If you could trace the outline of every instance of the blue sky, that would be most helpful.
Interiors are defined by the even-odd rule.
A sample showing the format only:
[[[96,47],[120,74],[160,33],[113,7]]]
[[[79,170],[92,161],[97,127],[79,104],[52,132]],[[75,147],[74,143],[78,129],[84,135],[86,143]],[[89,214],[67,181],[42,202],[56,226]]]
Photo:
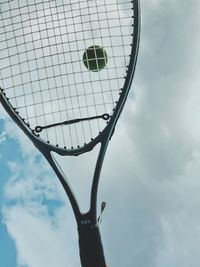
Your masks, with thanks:
[[[142,27],[140,53],[132,91],[107,152],[100,183],[99,201],[105,200],[107,204],[101,228],[108,266],[170,267],[199,267],[200,263],[199,249],[200,245],[200,178],[200,125],[199,121],[200,107],[200,55],[199,51],[200,37],[199,29],[200,5],[199,0],[184,1],[180,0],[142,0]],[[0,107],[0,219],[0,267],[62,267],[66,266],[75,267],[80,266],[79,261],[75,221],[68,201],[59,183],[49,167],[30,142],[8,118]],[[73,186],[77,188],[76,192],[84,207],[87,206],[86,190],[89,180],[79,187],[80,179],[71,179],[75,177],[88,176],[86,164],[88,157],[75,159],[59,159]],[[91,161],[93,156],[88,156]]]
[[[1,207],[6,204],[6,200],[4,198],[4,187],[10,175],[10,171],[7,167],[7,159],[14,159],[16,156],[16,154],[12,152],[14,151],[16,152],[17,147],[16,143],[11,140],[7,141],[5,140],[6,138],[3,125],[3,120],[0,120],[1,145],[1,151],[0,155],[1,159],[0,166],[1,173],[0,186],[0,199]],[[0,217],[1,222],[0,226],[1,246],[0,263],[1,261],[2,266],[16,266],[16,251],[14,242],[9,236],[7,231],[6,226],[3,222],[3,220],[2,213]]]

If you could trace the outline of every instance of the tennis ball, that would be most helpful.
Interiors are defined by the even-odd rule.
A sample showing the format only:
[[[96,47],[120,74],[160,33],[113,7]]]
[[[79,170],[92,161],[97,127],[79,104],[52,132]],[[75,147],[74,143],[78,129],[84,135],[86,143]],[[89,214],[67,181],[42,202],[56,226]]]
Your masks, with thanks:
[[[105,68],[106,65],[108,60],[107,54],[104,48],[100,46],[96,45],[95,45],[88,47],[85,51],[83,55],[83,62],[86,68],[91,71],[93,72],[97,72]]]

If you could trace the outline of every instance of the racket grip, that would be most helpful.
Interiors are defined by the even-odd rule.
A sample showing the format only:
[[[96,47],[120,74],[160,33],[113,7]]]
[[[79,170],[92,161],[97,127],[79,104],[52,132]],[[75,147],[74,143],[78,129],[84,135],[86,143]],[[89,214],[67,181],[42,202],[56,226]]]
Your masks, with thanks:
[[[106,267],[106,265],[101,238],[99,229],[98,225],[92,226],[94,225],[88,224],[84,224],[86,225],[80,225],[78,226],[79,240],[79,248],[81,263],[82,267]]]

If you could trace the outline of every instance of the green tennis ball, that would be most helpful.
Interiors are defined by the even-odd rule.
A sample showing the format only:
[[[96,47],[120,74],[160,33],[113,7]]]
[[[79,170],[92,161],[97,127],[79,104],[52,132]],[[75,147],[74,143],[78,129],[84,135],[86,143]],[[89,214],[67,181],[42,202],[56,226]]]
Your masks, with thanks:
[[[104,48],[100,46],[96,45],[95,45],[88,47],[85,51],[83,55],[83,62],[86,68],[91,71],[93,72],[97,72],[105,68],[106,65],[108,60],[107,54]]]

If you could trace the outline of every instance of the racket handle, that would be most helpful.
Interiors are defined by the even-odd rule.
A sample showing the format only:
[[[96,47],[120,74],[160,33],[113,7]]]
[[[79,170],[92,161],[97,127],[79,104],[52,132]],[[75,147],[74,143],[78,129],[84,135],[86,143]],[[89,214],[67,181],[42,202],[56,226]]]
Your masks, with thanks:
[[[79,240],[79,248],[81,263],[82,267],[106,267],[106,265],[101,238],[99,229],[98,225],[94,226],[89,225],[91,224],[86,224],[84,225],[80,225],[78,226]]]

